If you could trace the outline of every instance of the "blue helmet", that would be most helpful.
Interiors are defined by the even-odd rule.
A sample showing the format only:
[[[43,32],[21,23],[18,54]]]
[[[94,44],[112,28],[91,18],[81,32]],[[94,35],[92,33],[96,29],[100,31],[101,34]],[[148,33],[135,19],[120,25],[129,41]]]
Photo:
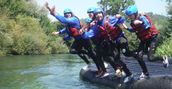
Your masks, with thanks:
[[[97,8],[91,7],[87,9],[87,13],[95,12],[93,11]]]
[[[64,10],[64,14],[68,13],[72,13],[72,10],[68,8]]]
[[[85,22],[87,23],[91,23],[92,19],[90,18],[86,18]]]
[[[134,5],[129,6],[125,11],[125,14],[129,16],[130,15],[139,13],[138,12],[138,10],[136,6]]]
[[[102,8],[96,8],[94,11],[94,15],[98,14],[100,11],[104,16],[104,12]]]

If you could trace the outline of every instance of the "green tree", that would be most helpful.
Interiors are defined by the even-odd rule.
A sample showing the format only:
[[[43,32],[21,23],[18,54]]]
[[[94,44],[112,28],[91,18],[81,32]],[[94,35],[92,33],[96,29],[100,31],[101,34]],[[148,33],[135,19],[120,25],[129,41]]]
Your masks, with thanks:
[[[106,11],[107,14],[113,14],[120,13],[124,10],[130,5],[134,4],[135,3],[134,0],[100,0],[98,3],[99,6],[105,11]]]
[[[169,18],[168,23],[169,21],[168,27],[166,32],[166,36],[169,38],[172,37],[172,4],[171,2],[168,6],[168,10]]]
[[[37,5],[35,1],[31,0],[0,0],[0,26],[0,56],[13,54],[14,55],[28,55],[41,54],[60,53],[66,53],[68,49],[64,43],[64,42],[61,36],[52,36],[50,32],[61,29],[64,26],[58,22],[51,22],[47,15],[48,14],[46,9]]]
[[[163,55],[167,55],[168,57],[172,57],[172,49],[171,51],[172,47],[171,44],[172,46],[172,39],[170,38],[168,39],[165,41],[164,41],[162,45],[157,48],[156,55],[162,56]]]
[[[167,19],[168,23],[163,25],[165,26],[164,29],[161,34],[162,34],[163,42],[160,46],[161,47],[157,48],[156,55],[166,55],[170,57],[172,57],[172,53],[171,49],[172,45],[171,47],[172,43],[172,38],[171,40],[172,34],[172,1],[170,0],[166,0],[167,2],[168,7],[167,5],[168,15],[168,21]]]
[[[167,5],[171,4],[172,0],[167,0],[165,1],[169,4]]]
[[[172,0],[166,0],[167,2],[167,6],[168,4],[167,9],[169,17],[168,23],[169,21],[168,28],[171,30],[168,30],[167,34],[168,32],[168,37],[172,37]],[[170,34],[169,35],[169,33],[170,33]]]

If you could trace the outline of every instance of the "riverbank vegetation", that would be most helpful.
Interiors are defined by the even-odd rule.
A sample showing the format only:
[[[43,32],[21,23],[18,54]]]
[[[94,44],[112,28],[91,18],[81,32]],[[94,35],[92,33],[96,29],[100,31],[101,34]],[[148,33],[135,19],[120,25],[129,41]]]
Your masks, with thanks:
[[[57,22],[50,22],[50,20],[47,16],[47,14],[50,14],[44,9],[46,8],[39,7],[34,1],[30,0],[1,0],[0,3],[0,29],[0,56],[7,55],[23,55],[42,54],[49,54],[62,53],[66,53],[68,49],[65,45],[64,42],[60,36],[52,36],[50,32],[55,31],[55,29],[62,28],[61,24]]]

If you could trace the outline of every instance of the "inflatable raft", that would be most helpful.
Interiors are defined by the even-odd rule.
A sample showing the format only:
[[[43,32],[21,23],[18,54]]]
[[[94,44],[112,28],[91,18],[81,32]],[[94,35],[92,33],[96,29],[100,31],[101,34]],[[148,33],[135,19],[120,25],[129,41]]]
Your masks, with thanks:
[[[161,62],[152,62],[146,61],[147,66],[150,73],[150,78],[146,79],[138,80],[140,79],[138,79],[141,72],[141,69],[136,60],[129,60],[133,58],[124,58],[123,56],[122,60],[126,63],[128,68],[130,69],[134,76],[134,78],[130,81],[127,83],[123,83],[123,78],[121,78],[115,77],[114,72],[114,71],[111,66],[108,65],[107,70],[110,74],[108,76],[104,77],[95,77],[95,73],[96,69],[95,66],[91,66],[87,68],[82,68],[80,71],[80,77],[84,80],[90,81],[90,82],[99,84],[104,85],[117,89],[172,89],[172,68],[171,64],[168,68],[164,68]],[[172,59],[170,59],[170,64],[172,60]]]

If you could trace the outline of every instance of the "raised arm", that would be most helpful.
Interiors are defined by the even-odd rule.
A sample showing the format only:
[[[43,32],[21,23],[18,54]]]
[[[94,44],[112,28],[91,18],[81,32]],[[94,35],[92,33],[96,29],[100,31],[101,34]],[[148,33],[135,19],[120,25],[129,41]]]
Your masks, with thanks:
[[[46,1],[45,6],[50,12],[53,16],[56,16],[55,10],[55,6],[54,5],[51,9],[49,6],[48,1],[47,3]]]
[[[61,22],[67,24],[77,24],[77,23],[79,19],[78,19],[75,17],[67,18],[58,14],[58,15],[55,16],[55,18],[59,20]]]

